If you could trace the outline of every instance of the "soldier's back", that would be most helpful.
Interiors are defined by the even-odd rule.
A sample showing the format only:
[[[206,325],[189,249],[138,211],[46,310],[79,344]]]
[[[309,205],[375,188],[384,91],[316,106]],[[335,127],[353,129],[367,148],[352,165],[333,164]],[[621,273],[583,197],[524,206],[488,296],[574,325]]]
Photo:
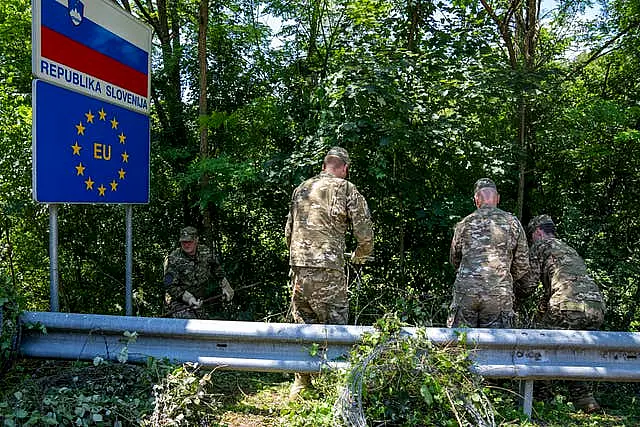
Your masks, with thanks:
[[[511,287],[513,281],[510,272],[512,259],[517,237],[517,227],[513,227],[517,220],[513,215],[498,208],[481,208],[466,217],[457,225],[456,238],[462,255],[457,280],[473,283],[490,288],[494,286]]]

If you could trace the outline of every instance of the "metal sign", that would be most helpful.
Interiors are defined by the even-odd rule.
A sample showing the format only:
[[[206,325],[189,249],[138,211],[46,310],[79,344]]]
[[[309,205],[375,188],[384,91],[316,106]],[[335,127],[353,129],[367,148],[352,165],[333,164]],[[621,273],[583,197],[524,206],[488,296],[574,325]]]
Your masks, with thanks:
[[[150,95],[150,73],[151,29],[120,8],[104,0],[33,0],[33,22],[32,26],[33,50],[32,70],[36,77],[121,106],[149,115]]]
[[[47,203],[149,203],[149,158],[150,146],[148,117],[125,108],[74,92],[36,79],[33,85],[33,196],[36,201]]]

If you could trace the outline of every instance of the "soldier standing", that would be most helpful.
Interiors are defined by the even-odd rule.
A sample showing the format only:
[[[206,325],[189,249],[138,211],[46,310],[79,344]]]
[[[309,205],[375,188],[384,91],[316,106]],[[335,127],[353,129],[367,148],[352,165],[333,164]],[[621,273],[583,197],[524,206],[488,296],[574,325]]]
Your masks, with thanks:
[[[595,282],[588,274],[584,261],[572,247],[556,237],[556,229],[552,218],[547,215],[540,215],[533,218],[528,225],[528,232],[531,237],[532,245],[530,251],[531,268],[537,280],[542,281],[544,292],[543,309],[537,327],[546,329],[587,330],[598,330],[604,321],[605,305],[601,292]],[[568,384],[570,395],[574,400],[574,406],[587,412],[599,411],[600,406],[593,396],[590,383],[571,380]],[[541,382],[540,387],[542,394],[550,393],[550,382]]]
[[[346,179],[350,162],[348,152],[339,146],[330,149],[324,159],[322,170],[320,174],[305,181],[294,190],[285,230],[286,241],[290,252],[290,259],[292,290],[292,312],[296,323],[347,324],[349,303],[344,269],[345,235],[350,225],[358,244],[352,256],[352,263],[364,263],[373,250],[373,229],[367,202],[354,185]],[[310,374],[296,374],[296,379],[291,389],[290,399],[294,398],[310,384]]]
[[[457,272],[447,326],[452,327],[463,326],[481,328],[511,328],[514,315],[514,286],[522,288],[521,292],[528,293],[535,283],[529,283],[530,272],[528,246],[525,232],[519,220],[513,215],[498,208],[499,196],[495,183],[491,179],[483,178],[476,182],[474,190],[474,199],[477,210],[456,224],[450,251],[450,261]]]
[[[201,301],[210,294],[210,284],[215,280],[220,281],[223,295],[226,301],[230,301],[234,295],[234,291],[230,285],[216,256],[205,245],[199,245],[197,230],[193,227],[189,226],[182,229],[180,233],[180,247],[172,251],[164,260],[164,283],[166,290],[166,300],[171,317],[180,318],[206,318]]]

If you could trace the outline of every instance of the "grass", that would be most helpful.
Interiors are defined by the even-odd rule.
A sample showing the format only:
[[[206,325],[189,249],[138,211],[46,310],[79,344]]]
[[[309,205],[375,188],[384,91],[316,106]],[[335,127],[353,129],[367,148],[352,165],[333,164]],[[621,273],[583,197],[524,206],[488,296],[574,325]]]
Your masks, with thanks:
[[[287,401],[290,384],[293,380],[293,374],[220,371],[206,371],[193,367],[186,368],[150,364],[146,367],[116,364],[94,366],[90,363],[21,360],[3,376],[0,387],[0,420],[3,425],[28,425],[28,419],[34,419],[33,425],[45,425],[46,415],[53,409],[58,410],[58,425],[107,425],[111,426],[166,425],[249,426],[253,427],[308,426],[317,427],[333,425],[332,410],[341,376],[336,373],[328,373],[314,380],[315,390],[303,393],[301,398],[293,402]],[[590,426],[627,427],[640,426],[640,385],[624,383],[599,383],[595,385],[595,394],[603,406],[603,413],[588,415],[574,409],[560,385],[555,399],[549,403],[535,402],[532,421],[528,421],[519,410],[516,383],[507,381],[499,388],[487,388],[487,393],[496,409],[496,423],[502,426],[538,426],[585,427]],[[156,424],[150,423],[154,409],[154,392],[158,393],[158,384],[168,384],[171,394],[164,394],[164,399],[174,404],[174,419],[156,417]],[[181,413],[183,421],[178,420]]]

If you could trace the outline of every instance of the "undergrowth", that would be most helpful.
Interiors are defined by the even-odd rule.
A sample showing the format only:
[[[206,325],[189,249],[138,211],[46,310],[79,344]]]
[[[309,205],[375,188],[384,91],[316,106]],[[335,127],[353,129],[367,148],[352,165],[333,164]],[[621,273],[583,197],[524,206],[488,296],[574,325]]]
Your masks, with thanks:
[[[144,367],[98,360],[92,362],[23,361],[4,379],[0,394],[0,418],[5,426],[38,426],[51,425],[74,426],[188,426],[193,425],[214,426],[219,416],[219,403],[213,391],[212,379],[213,371],[203,371],[197,366],[189,364],[175,366],[161,361],[150,359]]]
[[[346,375],[346,382],[336,405],[337,418],[346,426],[363,427],[368,425],[437,426],[473,425],[478,426],[495,426],[494,411],[489,400],[482,390],[483,379],[469,370],[471,364],[468,351],[464,344],[464,336],[460,336],[461,343],[442,347],[436,346],[427,338],[424,329],[418,329],[415,335],[403,334],[400,322],[396,316],[388,316],[376,322],[376,332],[365,336],[361,344],[357,345],[351,356],[352,368]]]
[[[10,282],[10,277],[0,268],[0,375],[10,368],[12,362],[16,354],[18,334],[18,320],[20,313],[19,305],[17,301],[17,296]]]

